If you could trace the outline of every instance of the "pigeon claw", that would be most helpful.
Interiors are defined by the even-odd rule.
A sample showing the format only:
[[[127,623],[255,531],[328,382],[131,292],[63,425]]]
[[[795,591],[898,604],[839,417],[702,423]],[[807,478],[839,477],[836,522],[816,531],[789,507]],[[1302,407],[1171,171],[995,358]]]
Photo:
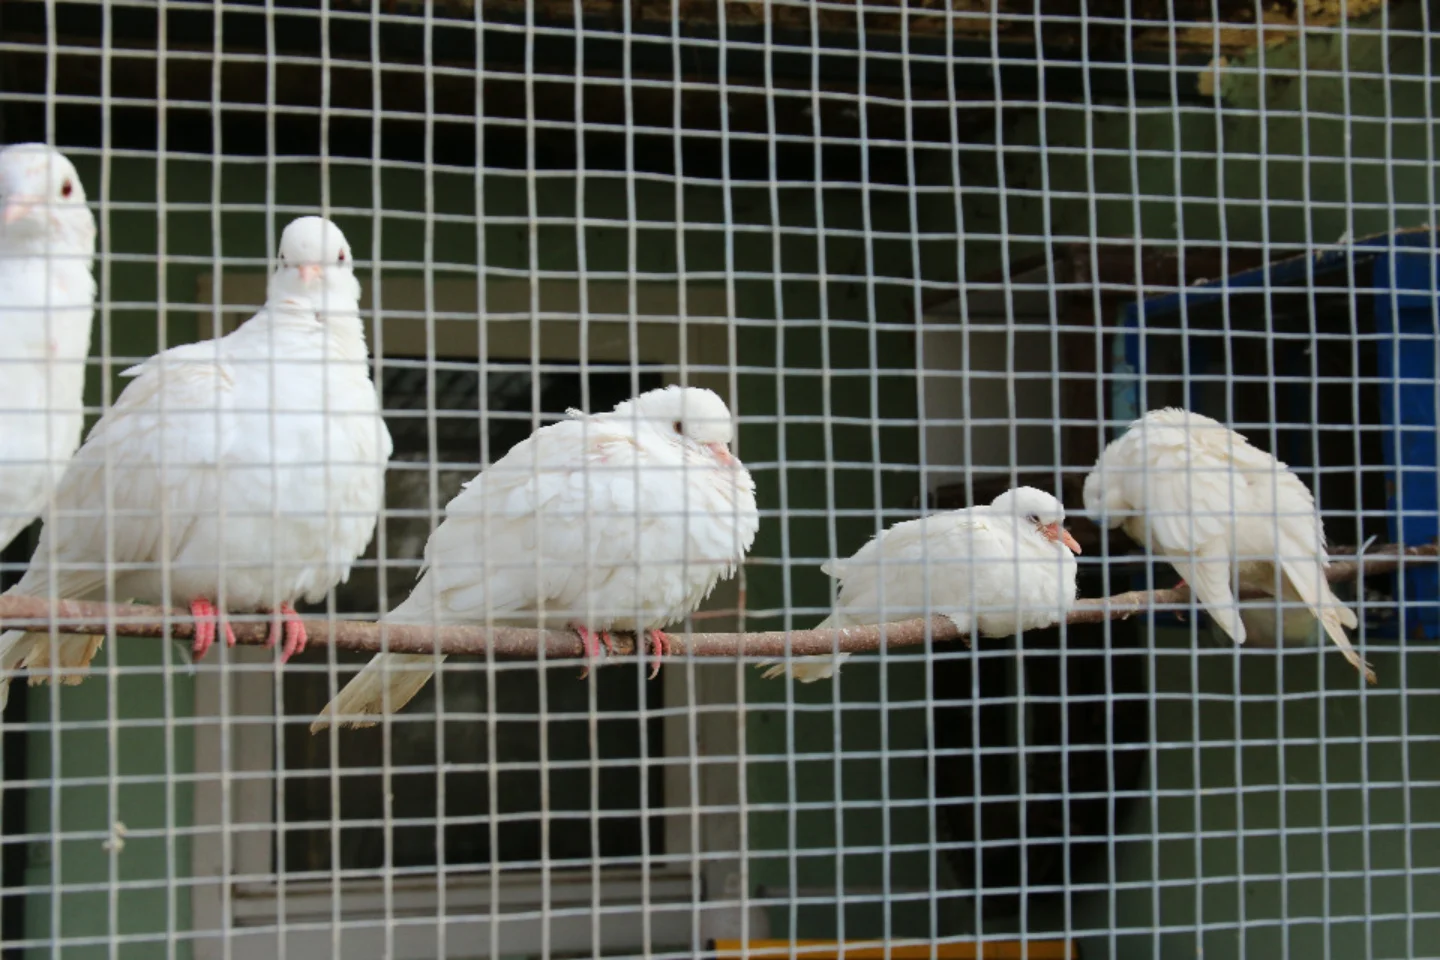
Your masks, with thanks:
[[[654,679],[658,674],[662,665],[662,659],[671,653],[671,640],[662,630],[655,629],[647,631],[650,650],[655,659],[649,679]]]
[[[573,628],[580,638],[587,658],[594,659],[599,657],[602,642],[607,653],[614,654],[614,645],[612,637],[608,631],[601,631],[595,632],[580,624],[573,624]],[[588,661],[580,676],[581,680],[588,676],[590,668]]]
[[[218,610],[212,602],[202,596],[192,600],[189,606],[192,616],[196,619],[192,647],[192,655],[195,660],[202,659],[214,643],[217,637]],[[236,640],[232,628],[227,622],[224,626],[227,646],[234,647]]]
[[[275,646],[283,634],[284,640],[281,655],[281,662],[285,663],[293,656],[304,651],[308,638],[303,623],[291,604],[285,602],[276,609],[281,615],[281,623],[273,624],[265,644],[267,648]]]

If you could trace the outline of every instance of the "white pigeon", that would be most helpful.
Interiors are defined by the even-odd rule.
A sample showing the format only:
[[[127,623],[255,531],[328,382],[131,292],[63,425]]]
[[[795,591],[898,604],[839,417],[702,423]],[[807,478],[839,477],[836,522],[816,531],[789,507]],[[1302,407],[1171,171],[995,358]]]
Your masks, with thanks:
[[[1050,627],[1065,617],[1077,597],[1077,543],[1064,526],[1064,507],[1054,496],[1032,487],[1018,487],[1002,494],[989,504],[898,523],[872,539],[851,558],[826,563],[821,570],[840,582],[835,611],[816,630],[896,621],[932,615],[943,615],[968,635],[977,629],[983,636],[998,637]],[[767,680],[787,672],[804,683],[830,678],[850,654],[842,653],[760,662]],[[928,582],[929,606],[924,595]]]
[[[0,338],[0,549],[4,548],[41,513],[80,441],[84,418],[83,395],[96,289],[92,272],[97,228],[86,202],[84,187],[72,163],[59,152],[41,143],[24,143],[0,149],[0,318],[6,334]]]
[[[1356,615],[1332,592],[1323,572],[1329,563],[1322,523],[1310,491],[1288,467],[1213,419],[1175,407],[1154,411],[1134,422],[1125,434],[1107,446],[1084,485],[1085,507],[1099,521],[1106,514],[1110,528],[1122,527],[1128,536],[1168,560],[1194,593],[1217,626],[1237,643],[1246,643],[1248,631],[1231,584],[1273,594],[1279,563],[1283,601],[1303,603],[1346,657],[1372,683],[1375,675],[1354,649],[1344,629],[1357,627]],[[1302,620],[1286,616],[1281,634],[1299,634]],[[1257,605],[1253,612],[1260,620],[1267,616],[1273,645],[1273,603],[1269,611]]]
[[[13,593],[74,599],[132,598],[187,604],[197,620],[193,649],[201,657],[216,639],[217,600],[227,609],[278,612],[284,622],[272,627],[271,646],[284,634],[284,660],[305,647],[306,635],[291,603],[300,598],[316,603],[345,578],[371,538],[382,504],[383,470],[393,448],[369,375],[368,350],[358,310],[359,288],[349,247],[340,229],[321,217],[303,217],[286,227],[263,309],[234,332],[215,340],[178,346],[124,372],[134,378],[92,430],[65,473],[31,564]],[[10,631],[0,637],[0,670],[31,667],[31,683],[47,682],[52,650],[47,634]],[[102,638],[66,634],[58,639],[58,666],[66,683],[79,683]],[[0,700],[9,684],[0,678]]]
[[[590,657],[598,654],[601,639],[610,647],[610,629],[644,632],[658,663],[670,644],[660,628],[693,612],[721,579],[732,576],[753,543],[759,525],[753,480],[728,448],[734,434],[730,412],[721,398],[709,390],[673,386],[650,391],[616,406],[612,412],[588,416],[572,409],[568,419],[540,428],[469,482],[446,507],[446,515],[427,543],[422,577],[408,598],[384,618],[387,622],[414,624],[494,624],[546,628],[565,625],[579,633]],[[430,655],[379,654],[327,705],[310,729],[318,732],[338,716],[340,726],[370,726],[373,722],[355,718],[399,710],[425,685],[439,661]]]

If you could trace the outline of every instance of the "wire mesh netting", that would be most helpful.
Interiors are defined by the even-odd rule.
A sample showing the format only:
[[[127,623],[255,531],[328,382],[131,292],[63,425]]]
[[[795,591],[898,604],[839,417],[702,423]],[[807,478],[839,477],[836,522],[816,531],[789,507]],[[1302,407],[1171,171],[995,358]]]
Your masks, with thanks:
[[[1435,14],[1425,0],[1089,2],[614,2],[6,2],[0,12],[0,515],[3,525],[0,952],[6,957],[1115,957],[1423,957],[1440,941],[1440,583],[1433,546],[1440,533]]]

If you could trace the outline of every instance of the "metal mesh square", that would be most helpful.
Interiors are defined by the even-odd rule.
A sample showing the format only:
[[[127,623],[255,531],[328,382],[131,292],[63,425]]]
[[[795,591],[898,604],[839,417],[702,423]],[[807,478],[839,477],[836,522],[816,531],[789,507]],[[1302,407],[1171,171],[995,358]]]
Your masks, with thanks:
[[[782,0],[8,2],[0,12],[0,144],[49,143],[72,162],[96,225],[94,310],[83,398],[89,444],[126,409],[127,369],[168,348],[243,331],[266,300],[286,224],[316,214],[340,226],[352,252],[369,374],[392,442],[373,535],[316,603],[295,599],[310,645],[286,663],[264,644],[272,603],[229,607],[241,643],[194,658],[193,576],[240,577],[234,540],[176,560],[188,517],[222,516],[230,538],[276,529],[291,497],[343,515],[332,475],[306,474],[262,517],[209,493],[183,501],[165,470],[279,485],[284,471],[228,455],[268,429],[293,463],[334,467],[341,420],[309,432],[226,417],[276,407],[343,369],[329,360],[215,407],[216,450],[202,451],[165,400],[155,415],[174,436],[150,516],[116,506],[143,438],[115,445],[83,504],[51,490],[22,504],[16,464],[51,463],[59,490],[85,455],[19,444],[64,405],[22,394],[28,373],[61,371],[56,251],[25,258],[20,223],[0,230],[0,463],[0,517],[39,518],[5,547],[0,619],[33,630],[42,661],[89,631],[106,638],[74,685],[0,640],[10,684],[0,732],[0,953],[19,958],[933,957],[1423,957],[1440,940],[1440,583],[1432,548],[1440,528],[1435,12],[1422,0],[1072,3]],[[427,549],[452,502],[537,431],[668,385],[706,387],[726,402],[759,510],[755,542],[703,602],[664,621],[676,648],[654,680],[644,634],[588,667],[571,627],[610,601],[638,619],[642,587],[699,561],[661,536],[630,586],[592,594],[582,610],[487,607],[479,616],[374,627],[456,554]],[[1317,630],[1276,650],[1273,635],[1287,542],[1234,567],[1251,641],[1236,645],[1198,595],[1175,588],[1185,560],[1088,501],[1098,457],[1141,416],[1168,406],[1215,418],[1288,466],[1325,526],[1334,593],[1357,617],[1348,635],[1377,677],[1370,685]],[[490,527],[539,508],[504,500],[458,543],[473,586],[595,577],[635,533],[697,512],[693,480],[676,468],[674,501],[651,486],[600,535],[611,494],[645,478],[594,462],[577,471],[579,540],[546,555],[543,525],[517,541]],[[1078,605],[1041,627],[985,637],[943,618],[960,601],[1004,615],[1056,569],[945,556],[944,517],[1023,485],[1055,495],[1078,548]],[[441,625],[448,658],[418,696],[370,728],[310,730],[312,720],[380,646],[427,654]],[[822,565],[852,556],[886,528],[922,517],[925,547],[879,591],[868,619],[846,635],[816,629],[844,598]],[[757,663],[834,651],[853,654],[831,678],[764,678]],[[1206,482],[1193,464],[1147,459],[1140,486]],[[1247,533],[1282,528],[1279,508],[1219,516]],[[80,591],[34,573],[49,564],[93,572]],[[541,463],[526,462],[516,489],[549,489]],[[10,175],[0,154],[0,205],[27,197]],[[265,564],[295,561],[278,532]],[[159,547],[127,547],[134,523]]]

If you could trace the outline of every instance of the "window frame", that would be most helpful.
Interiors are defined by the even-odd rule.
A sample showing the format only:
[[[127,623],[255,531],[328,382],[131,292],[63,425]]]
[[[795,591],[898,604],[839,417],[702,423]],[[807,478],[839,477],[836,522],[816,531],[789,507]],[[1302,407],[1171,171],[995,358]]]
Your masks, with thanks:
[[[275,721],[282,669],[265,648],[219,646],[196,668],[191,918],[196,959],[273,960],[282,933],[286,951],[319,956],[340,947],[345,956],[427,960],[449,955],[472,957],[537,950],[547,934],[552,953],[688,947],[742,926],[737,904],[700,908],[704,889],[743,901],[738,840],[743,816],[743,711],[703,709],[737,702],[744,663],[678,661],[662,671],[664,776],[665,866],[507,871],[494,886],[485,870],[448,874],[442,894],[433,873],[360,877],[334,870],[329,880],[287,881],[272,857],[283,783],[273,776],[283,745],[282,728]],[[548,280],[487,279],[485,322],[475,322],[476,280],[385,277],[378,336],[368,295],[360,302],[372,354],[479,360],[482,335],[487,360],[525,362],[570,361],[657,366],[665,383],[688,382],[733,397],[735,342],[726,289],[723,284],[686,285],[683,320],[677,283],[589,281],[584,315],[578,280]],[[264,300],[265,274],[225,271],[220,292],[210,272],[197,280],[202,337],[216,330],[204,321],[218,315],[219,333],[231,332]],[[706,603],[705,629],[736,629],[744,595],[744,567]],[[751,909],[748,931],[763,933],[763,913]],[[506,914],[494,931],[490,917]]]

